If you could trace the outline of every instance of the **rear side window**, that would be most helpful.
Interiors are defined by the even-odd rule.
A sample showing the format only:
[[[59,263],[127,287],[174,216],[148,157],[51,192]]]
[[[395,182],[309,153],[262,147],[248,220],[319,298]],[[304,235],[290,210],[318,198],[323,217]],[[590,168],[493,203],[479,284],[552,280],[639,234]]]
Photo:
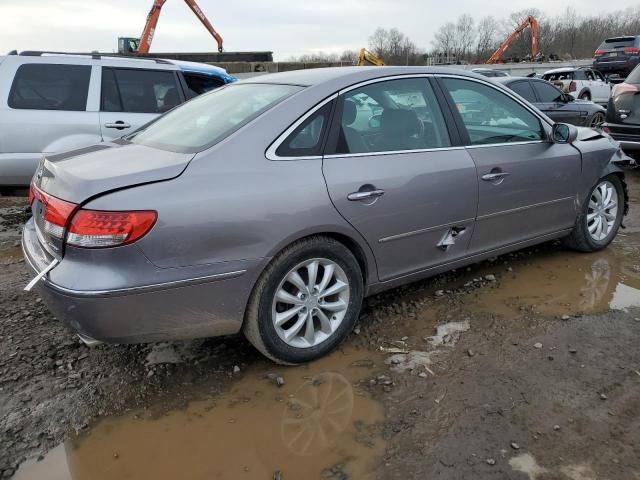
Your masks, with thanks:
[[[533,84],[535,90],[541,102],[546,103],[550,103],[559,102],[562,98],[562,92],[552,85],[548,83],[541,81],[534,81]]]
[[[450,94],[469,136],[471,145],[479,145],[542,140],[543,132],[539,119],[525,107],[497,89],[475,81],[447,78],[443,78],[443,83]]]
[[[113,112],[144,113],[163,113],[182,103],[182,99],[174,72],[170,71],[131,69],[118,69],[102,68],[102,111]]]
[[[512,90],[518,94],[526,100],[534,104],[537,101],[533,90],[529,81],[520,81],[510,84],[509,86]]]
[[[542,78],[547,81],[554,82],[552,81],[570,80],[579,79],[577,76],[577,72],[570,71],[568,72],[559,72],[544,74]]]
[[[224,85],[224,83],[221,79],[214,77],[205,75],[183,72],[183,76],[186,82],[189,92],[189,96],[192,97],[197,96],[220,87]]]
[[[86,107],[91,69],[90,65],[38,64],[25,64],[18,67],[9,95],[8,104],[10,108],[19,109],[53,110],[76,111],[85,111]]]
[[[308,118],[294,130],[278,148],[276,154],[281,157],[318,156],[322,154],[322,143],[331,110],[332,103],[331,101]]]

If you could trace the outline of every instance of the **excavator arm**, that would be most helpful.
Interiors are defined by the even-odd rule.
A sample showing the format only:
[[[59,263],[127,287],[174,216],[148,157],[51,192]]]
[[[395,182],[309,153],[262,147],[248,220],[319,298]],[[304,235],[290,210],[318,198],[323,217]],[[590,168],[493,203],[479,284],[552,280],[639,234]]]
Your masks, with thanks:
[[[149,53],[152,41],[162,8],[167,0],[154,0],[153,5],[147,17],[146,23],[139,43],[138,53],[145,54]],[[197,4],[195,0],[184,0],[185,2],[217,42],[219,52],[223,52],[223,40],[219,33],[213,27]]]
[[[530,16],[518,26],[491,56],[486,63],[489,64],[493,64],[500,63],[502,56],[507,49],[520,34],[524,30],[529,26],[531,29],[531,54],[534,59],[538,52],[538,37],[539,25],[537,21],[533,16]]]
[[[383,66],[385,65],[384,61],[373,54],[364,48],[363,47],[360,51],[356,61],[356,66],[364,66],[368,65],[379,66]]]

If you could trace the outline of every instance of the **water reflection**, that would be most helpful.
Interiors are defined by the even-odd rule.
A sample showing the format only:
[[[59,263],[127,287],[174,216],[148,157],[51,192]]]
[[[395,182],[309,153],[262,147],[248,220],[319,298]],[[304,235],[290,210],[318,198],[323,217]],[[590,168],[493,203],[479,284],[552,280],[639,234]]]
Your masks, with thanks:
[[[277,374],[286,377],[285,385],[281,388],[266,377],[268,365],[248,371],[229,393],[210,400],[193,402],[184,410],[171,412],[159,418],[152,418],[138,414],[102,421],[89,434],[65,443],[66,458],[55,450],[40,463],[29,462],[18,470],[17,479],[50,479],[54,473],[73,480],[134,479],[152,479],[273,478],[274,473],[280,471],[283,478],[321,478],[323,470],[336,465],[351,478],[366,478],[377,457],[383,453],[384,446],[379,434],[379,424],[383,419],[383,408],[357,386],[360,380],[373,374],[372,353],[351,351],[347,356],[339,352],[306,367],[278,369]]]

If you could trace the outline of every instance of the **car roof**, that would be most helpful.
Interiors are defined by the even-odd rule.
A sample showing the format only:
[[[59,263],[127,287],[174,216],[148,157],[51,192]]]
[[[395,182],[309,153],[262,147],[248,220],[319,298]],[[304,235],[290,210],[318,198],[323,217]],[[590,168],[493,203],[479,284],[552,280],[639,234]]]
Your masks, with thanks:
[[[217,76],[220,77],[224,77],[235,78],[229,75],[225,69],[220,67],[203,63],[179,60],[167,59],[165,60],[179,67],[181,71],[187,72],[200,73],[200,74]]]
[[[558,68],[550,70],[544,72],[544,75],[548,74],[563,73],[567,73],[574,72],[581,69],[578,67],[560,67],[562,68]]]
[[[262,83],[287,84],[305,86],[312,86],[330,82],[347,85],[388,76],[419,74],[454,74],[479,79],[486,81],[486,77],[477,74],[466,70],[442,67],[409,67],[405,66],[363,67],[349,66],[351,67],[334,67],[297,70],[257,76],[241,80],[240,83]]]

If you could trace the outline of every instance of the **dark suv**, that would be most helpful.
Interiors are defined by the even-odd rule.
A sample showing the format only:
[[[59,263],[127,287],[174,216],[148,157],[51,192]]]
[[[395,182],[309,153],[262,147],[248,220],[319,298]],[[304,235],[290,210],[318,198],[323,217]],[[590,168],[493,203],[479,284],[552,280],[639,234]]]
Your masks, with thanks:
[[[640,62],[640,35],[636,36],[629,36],[610,38],[603,41],[594,54],[593,68],[605,74],[617,74],[625,78]]]
[[[640,153],[640,64],[631,73],[623,83],[618,84],[613,87],[611,96],[608,105],[606,117],[607,123],[603,124],[603,129],[611,135],[614,139],[619,141],[623,149],[636,153]]]

